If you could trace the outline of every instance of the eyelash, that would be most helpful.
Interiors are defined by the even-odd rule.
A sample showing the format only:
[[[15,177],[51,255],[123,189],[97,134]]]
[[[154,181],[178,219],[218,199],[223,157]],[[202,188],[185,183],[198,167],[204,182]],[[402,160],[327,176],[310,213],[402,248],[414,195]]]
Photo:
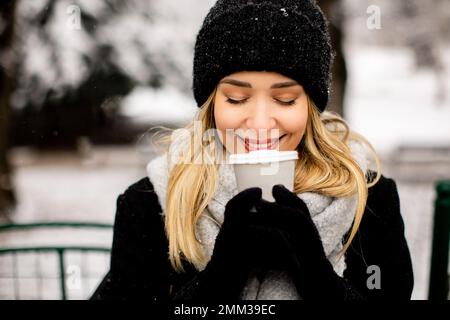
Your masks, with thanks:
[[[245,103],[247,99],[239,100],[234,100],[229,98],[225,101],[227,102],[234,105],[244,104]],[[280,104],[286,106],[290,106],[295,104],[296,102],[296,100],[289,101],[287,102],[281,101],[274,99]]]

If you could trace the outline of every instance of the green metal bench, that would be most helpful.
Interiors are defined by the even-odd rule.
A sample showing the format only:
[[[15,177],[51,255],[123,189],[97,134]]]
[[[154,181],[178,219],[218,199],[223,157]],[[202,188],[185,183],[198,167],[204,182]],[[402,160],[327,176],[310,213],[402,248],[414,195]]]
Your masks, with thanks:
[[[429,287],[428,300],[449,300],[449,269],[450,229],[450,180],[445,181],[439,181],[436,185],[437,197],[435,203],[435,207],[433,227],[433,234],[431,260]]]
[[[53,254],[57,256],[55,269],[57,270],[57,275],[53,275],[55,279],[59,279],[59,287],[60,294],[59,299],[65,300],[69,299],[67,287],[67,275],[68,273],[66,259],[67,254],[71,252],[77,252],[83,256],[88,253],[91,254],[101,254],[109,258],[110,251],[110,247],[102,246],[77,245],[25,246],[11,246],[3,247],[0,241],[0,259],[10,256],[12,260],[12,274],[8,275],[4,274],[5,265],[4,261],[0,265],[0,279],[7,279],[12,280],[13,284],[10,288],[15,292],[7,299],[21,299],[21,294],[19,288],[19,282],[22,277],[18,273],[19,266],[24,255],[35,255],[35,261],[40,261],[38,257],[47,254]],[[110,230],[112,233],[112,225],[108,224],[100,223],[68,222],[35,222],[37,223],[17,224],[8,224],[0,225],[0,234],[4,234],[8,232],[24,231],[28,232],[40,229],[51,229],[60,231],[65,228],[77,229],[85,231],[89,229],[96,230]],[[35,278],[38,281],[42,281],[42,275],[37,274]],[[39,269],[39,264],[30,267],[32,268]],[[41,298],[42,291],[39,295]]]

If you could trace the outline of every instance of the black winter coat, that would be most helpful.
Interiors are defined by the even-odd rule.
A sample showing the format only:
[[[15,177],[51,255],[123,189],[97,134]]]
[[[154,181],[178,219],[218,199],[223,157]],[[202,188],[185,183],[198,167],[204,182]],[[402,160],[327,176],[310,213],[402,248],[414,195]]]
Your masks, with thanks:
[[[128,187],[125,192],[118,197],[110,265],[110,269],[90,299],[137,299],[151,301],[170,301],[181,288],[185,291],[195,290],[194,284],[199,273],[192,265],[188,264],[185,273],[179,274],[174,271],[168,259],[168,243],[164,229],[164,219],[161,214],[162,210],[150,179],[146,177]],[[343,276],[351,286],[350,291],[341,298],[360,296],[368,300],[387,299],[410,299],[413,287],[413,273],[410,253],[404,235],[404,224],[401,216],[397,189],[394,180],[382,176],[379,182],[370,189],[365,212],[358,232],[346,254],[347,267]],[[375,272],[368,266],[375,265],[379,267],[380,275],[379,288],[368,285],[369,279]]]

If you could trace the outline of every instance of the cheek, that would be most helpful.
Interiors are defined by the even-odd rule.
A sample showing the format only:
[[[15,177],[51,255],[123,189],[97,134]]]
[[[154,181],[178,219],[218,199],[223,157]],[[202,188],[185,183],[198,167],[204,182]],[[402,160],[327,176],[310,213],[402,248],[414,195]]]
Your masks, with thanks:
[[[306,127],[308,116],[308,107],[302,103],[300,106],[285,111],[282,115],[282,119],[280,119],[283,128],[290,133],[294,134],[303,132]]]
[[[235,116],[233,110],[225,105],[226,104],[224,96],[218,92],[215,98],[214,105],[214,116],[216,128],[223,131],[228,128],[234,128],[236,124]]]
[[[223,108],[219,106],[215,108],[214,115],[215,122],[217,129],[221,130],[238,128],[239,126],[239,116],[229,108]]]
[[[306,108],[303,108],[299,110],[292,110],[292,112],[286,113],[284,118],[282,127],[289,133],[290,137],[286,141],[286,147],[292,150],[296,148],[300,142],[305,132],[308,116]]]
[[[214,114],[215,124],[218,131],[219,137],[222,143],[229,149],[234,149],[234,146],[237,145],[237,139],[233,133],[233,129],[238,129],[241,125],[240,118],[240,114],[231,108],[224,106],[219,102],[215,104]],[[229,135],[227,139],[227,129],[229,129]]]

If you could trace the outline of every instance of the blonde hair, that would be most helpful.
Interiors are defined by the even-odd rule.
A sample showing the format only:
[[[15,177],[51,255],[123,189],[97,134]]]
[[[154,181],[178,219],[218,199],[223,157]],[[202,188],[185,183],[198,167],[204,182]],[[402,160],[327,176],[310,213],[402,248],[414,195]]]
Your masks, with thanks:
[[[320,113],[312,101],[308,97],[308,119],[305,133],[298,147],[299,159],[296,164],[294,186],[294,193],[314,192],[333,197],[343,197],[357,194],[357,202],[356,215],[352,225],[351,231],[341,251],[341,257],[348,248],[358,229],[364,212],[369,188],[377,183],[381,175],[381,162],[375,150],[365,138],[351,130],[345,121],[338,114],[327,112]],[[174,269],[178,272],[184,271],[182,260],[186,260],[197,267],[204,267],[207,262],[200,243],[196,237],[196,226],[197,222],[215,193],[218,183],[218,168],[216,159],[217,155],[216,143],[210,139],[203,140],[203,133],[209,129],[215,128],[214,113],[214,106],[216,88],[201,107],[194,120],[184,127],[190,136],[190,145],[181,152],[178,160],[169,173],[165,211],[165,229],[169,244],[169,259]],[[364,173],[352,156],[348,144],[349,140],[356,140],[367,146],[373,154],[377,169],[375,178]],[[202,126],[194,126],[195,121],[199,122]],[[159,139],[167,142],[169,137]],[[198,143],[193,143],[196,138]]]

